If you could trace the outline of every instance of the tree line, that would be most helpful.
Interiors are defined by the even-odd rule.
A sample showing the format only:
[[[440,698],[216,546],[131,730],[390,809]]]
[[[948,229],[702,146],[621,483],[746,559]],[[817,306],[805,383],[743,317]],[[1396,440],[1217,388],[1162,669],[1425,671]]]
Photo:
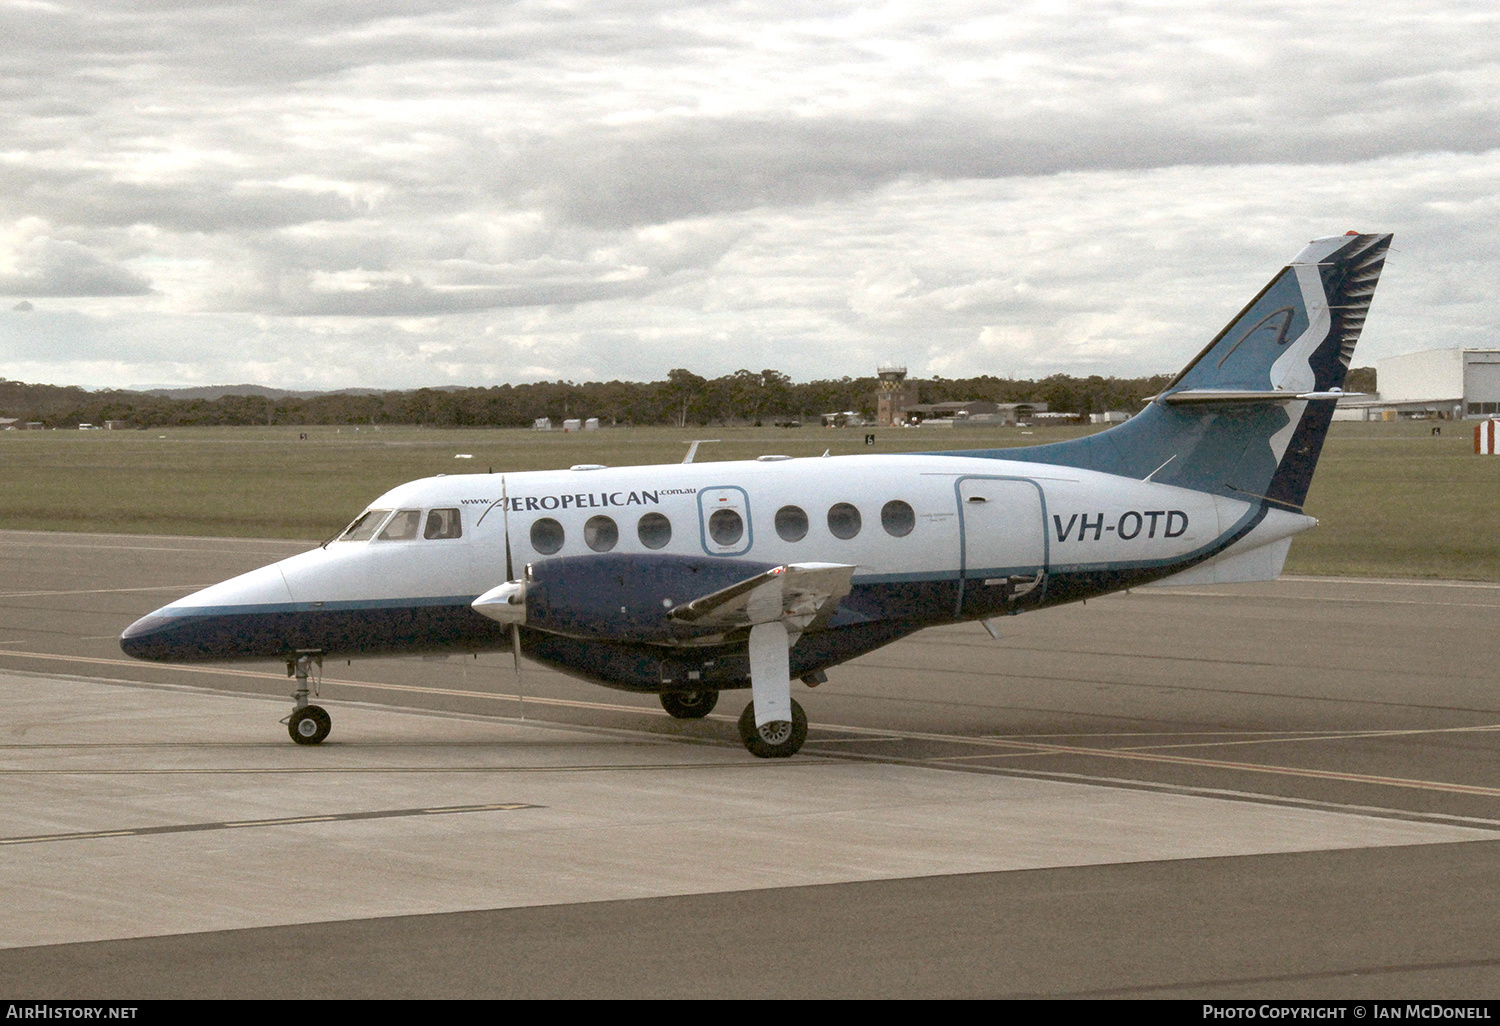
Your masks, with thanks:
[[[778,370],[739,371],[713,379],[675,368],[661,382],[544,382],[486,387],[424,388],[368,394],[329,393],[310,397],[269,398],[257,395],[227,395],[214,400],[174,398],[127,390],[100,390],[0,380],[0,416],[57,428],[116,420],[137,428],[178,426],[402,424],[447,427],[529,427],[536,419],[599,418],[601,425],[700,425],[766,422],[779,419],[813,419],[822,413],[854,411],[868,418],[874,415],[877,380],[874,376],[795,382]],[[1126,378],[1056,374],[1036,381],[990,377],[912,380],[920,403],[975,400],[1046,403],[1051,411],[1083,415],[1111,410],[1133,411],[1170,382],[1172,375]],[[1351,371],[1349,390],[1374,391],[1374,371],[1367,368]]]

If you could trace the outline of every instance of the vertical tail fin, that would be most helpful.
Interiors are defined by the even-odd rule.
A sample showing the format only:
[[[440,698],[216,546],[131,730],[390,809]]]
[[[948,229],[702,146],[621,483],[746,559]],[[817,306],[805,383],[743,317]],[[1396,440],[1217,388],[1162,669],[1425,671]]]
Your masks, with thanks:
[[[1241,498],[1266,500],[1274,506],[1300,512],[1392,238],[1391,234],[1352,234],[1313,241],[1284,268],[1137,417],[1114,429],[1087,438],[1024,449],[983,451],[982,455],[1066,465],[1158,481]]]
[[[1207,388],[1309,392],[1341,389],[1392,239],[1391,234],[1332,237],[1313,241],[1255,297],[1163,391],[1163,396],[1182,390]]]

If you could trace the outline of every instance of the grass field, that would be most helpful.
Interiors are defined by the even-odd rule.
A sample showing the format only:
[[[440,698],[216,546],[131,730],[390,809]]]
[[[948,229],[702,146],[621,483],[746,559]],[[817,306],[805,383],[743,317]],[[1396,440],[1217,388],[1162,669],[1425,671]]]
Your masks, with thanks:
[[[1013,428],[876,430],[876,445],[863,445],[866,429],[776,428],[631,428],[573,434],[487,429],[249,427],[107,432],[0,432],[0,528],[321,539],[333,534],[382,491],[401,482],[434,474],[563,468],[578,463],[630,465],[680,461],[691,438],[722,439],[701,449],[697,461],[736,459],[776,452],[794,456],[886,452],[1032,444],[1088,434],[1087,428],[1039,429],[1032,435]],[[1322,524],[1294,541],[1286,570],[1295,573],[1500,580],[1500,538],[1494,506],[1500,497],[1500,459],[1473,455],[1471,425],[1448,423],[1441,438],[1423,423],[1337,423],[1328,441],[1306,510]]]

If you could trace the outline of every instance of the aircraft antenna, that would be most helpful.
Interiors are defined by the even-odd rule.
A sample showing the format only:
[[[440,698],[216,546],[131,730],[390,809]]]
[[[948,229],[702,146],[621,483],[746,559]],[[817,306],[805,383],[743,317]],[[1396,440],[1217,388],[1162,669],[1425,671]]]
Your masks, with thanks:
[[[684,464],[692,464],[700,444],[709,443],[717,443],[721,441],[717,439],[694,439],[689,444],[689,450],[682,462]]]

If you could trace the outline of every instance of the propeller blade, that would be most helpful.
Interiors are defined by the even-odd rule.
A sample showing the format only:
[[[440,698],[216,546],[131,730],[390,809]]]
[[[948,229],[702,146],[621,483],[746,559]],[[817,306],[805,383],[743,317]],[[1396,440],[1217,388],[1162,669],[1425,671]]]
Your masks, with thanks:
[[[513,665],[517,683],[517,690],[520,701],[521,719],[525,720],[525,702],[519,658],[520,646],[520,631],[519,624],[512,623],[511,628],[511,642],[513,658]]]
[[[502,489],[502,519],[506,564],[506,581],[515,581],[509,531],[509,509],[506,476],[502,475],[501,479]]]

